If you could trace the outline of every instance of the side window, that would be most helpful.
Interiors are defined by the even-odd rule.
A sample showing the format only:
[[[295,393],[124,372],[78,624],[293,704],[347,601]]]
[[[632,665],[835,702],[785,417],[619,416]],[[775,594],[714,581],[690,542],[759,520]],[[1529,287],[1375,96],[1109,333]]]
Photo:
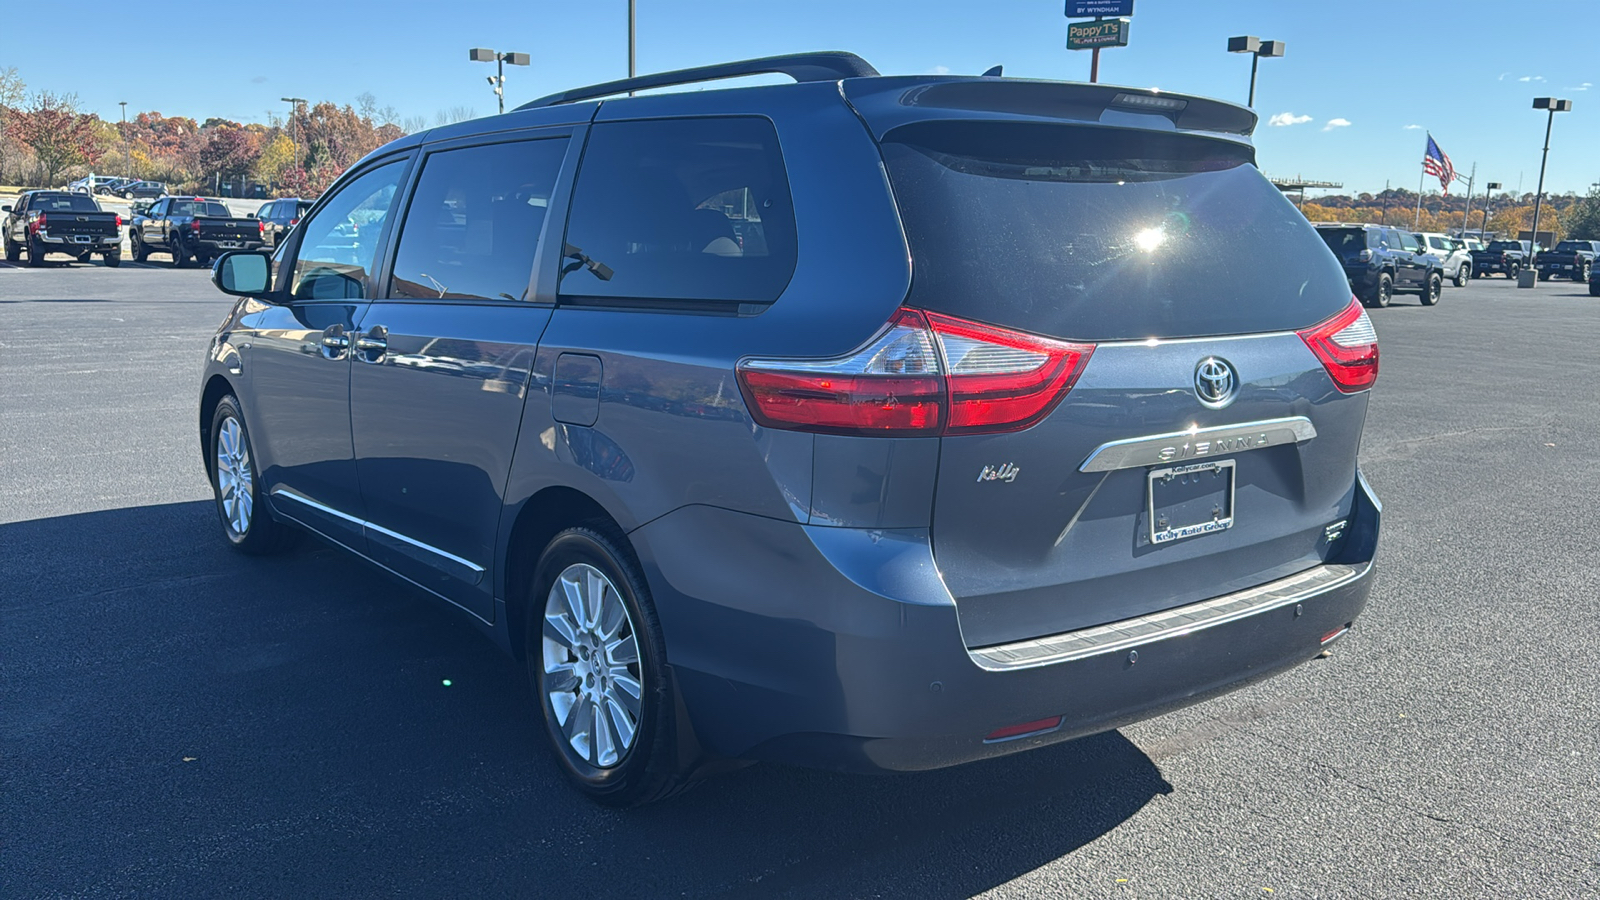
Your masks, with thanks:
[[[1400,248],[1412,253],[1419,252],[1421,248],[1415,238],[1411,234],[1403,232],[1395,232],[1400,242]]]
[[[384,223],[405,168],[404,162],[396,161],[371,169],[343,186],[316,215],[302,227],[302,239],[294,266],[289,293],[292,299],[355,299],[363,297],[366,280],[371,277],[373,262]]]
[[[592,128],[577,179],[568,226],[560,296],[601,299],[772,302],[790,281],[796,264],[796,230],[789,186],[775,131],[769,120],[752,116],[601,123]]]
[[[1371,229],[1367,231],[1368,248],[1375,250],[1380,249],[1381,245],[1385,243],[1388,239],[1385,231],[1381,229]]]
[[[539,235],[569,142],[564,138],[501,143],[435,152],[427,157],[402,226],[388,297],[408,299],[527,299]]]
[[[168,203],[166,200],[159,200],[150,209],[149,216],[153,218],[158,218],[166,215]]]

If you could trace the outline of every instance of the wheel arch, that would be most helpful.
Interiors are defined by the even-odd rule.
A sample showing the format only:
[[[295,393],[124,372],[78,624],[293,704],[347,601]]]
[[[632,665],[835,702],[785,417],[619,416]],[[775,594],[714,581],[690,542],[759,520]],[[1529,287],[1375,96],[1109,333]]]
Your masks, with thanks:
[[[223,397],[235,393],[233,386],[225,377],[219,374],[214,374],[206,381],[199,406],[199,425],[200,447],[208,479],[214,478],[213,463],[209,450],[212,420],[217,405]]]
[[[526,500],[516,514],[505,542],[503,573],[500,589],[505,602],[507,637],[511,651],[518,660],[525,660],[525,637],[528,614],[526,594],[542,551],[557,534],[570,527],[590,525],[612,534],[626,552],[634,555],[637,564],[637,555],[617,519],[591,496],[571,487],[557,485],[542,489]]]

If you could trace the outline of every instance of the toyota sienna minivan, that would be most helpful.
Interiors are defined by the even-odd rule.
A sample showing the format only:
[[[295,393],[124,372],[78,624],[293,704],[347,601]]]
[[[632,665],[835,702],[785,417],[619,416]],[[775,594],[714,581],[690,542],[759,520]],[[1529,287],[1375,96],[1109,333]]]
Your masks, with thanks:
[[[1312,658],[1350,629],[1370,592],[1381,511],[1356,462],[1378,355],[1375,331],[1324,241],[1253,163],[1254,112],[1228,103],[1154,90],[992,77],[883,77],[853,54],[818,53],[712,66],[569,90],[497,116],[410,135],[378,149],[339,178],[273,254],[233,252],[215,262],[214,283],[237,300],[206,353],[198,426],[224,535],[243,553],[272,553],[308,530],[450,604],[526,665],[554,753],[576,786],[600,803],[630,806],[663,797],[733,760],[769,760],[845,770],[919,770],[948,766],[1097,733],[1224,693]],[[628,92],[759,73],[787,73],[796,83],[632,96]]]

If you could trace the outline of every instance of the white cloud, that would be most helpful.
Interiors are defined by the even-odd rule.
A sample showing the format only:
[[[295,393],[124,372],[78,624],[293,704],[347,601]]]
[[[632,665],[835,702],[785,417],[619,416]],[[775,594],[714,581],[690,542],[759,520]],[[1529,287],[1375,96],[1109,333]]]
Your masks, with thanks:
[[[1497,81],[1504,81],[1506,77],[1507,77],[1512,73],[1508,72],[1503,72],[1498,76]]]
[[[1291,112],[1282,112],[1271,116],[1268,122],[1269,126],[1274,126],[1281,127],[1301,124],[1312,121],[1312,117],[1308,115],[1296,115]]]
[[[1350,126],[1352,124],[1350,120],[1342,118],[1335,118],[1328,121],[1322,130],[1325,132]]]
[[[941,65],[936,65],[932,70],[930,74],[939,75],[945,75],[949,74],[951,70],[947,66]]]
[[[1535,82],[1545,82],[1546,80],[1545,76],[1535,75],[1530,76],[1523,76],[1518,78],[1517,80],[1522,83]]]
[[[1423,126],[1416,124],[1410,124],[1403,126],[1403,130],[1422,130]]]
[[[1577,86],[1565,88],[1564,90],[1578,92],[1589,90],[1593,85],[1588,82],[1584,82]]]

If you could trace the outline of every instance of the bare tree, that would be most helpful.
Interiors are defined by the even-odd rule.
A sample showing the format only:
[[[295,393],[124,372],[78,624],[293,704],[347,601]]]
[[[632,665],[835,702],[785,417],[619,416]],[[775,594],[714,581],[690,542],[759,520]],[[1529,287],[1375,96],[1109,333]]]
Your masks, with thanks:
[[[373,121],[377,113],[377,98],[368,90],[356,96],[356,109],[359,116],[369,122]]]
[[[388,125],[399,125],[401,120],[400,112],[392,105],[387,105],[377,111],[376,116],[376,122],[379,126]]]
[[[474,108],[459,105],[438,111],[435,117],[435,124],[441,126],[473,119],[478,117]]]
[[[421,116],[409,116],[398,123],[401,130],[407,134],[415,133],[427,130],[429,126],[425,117]]]

